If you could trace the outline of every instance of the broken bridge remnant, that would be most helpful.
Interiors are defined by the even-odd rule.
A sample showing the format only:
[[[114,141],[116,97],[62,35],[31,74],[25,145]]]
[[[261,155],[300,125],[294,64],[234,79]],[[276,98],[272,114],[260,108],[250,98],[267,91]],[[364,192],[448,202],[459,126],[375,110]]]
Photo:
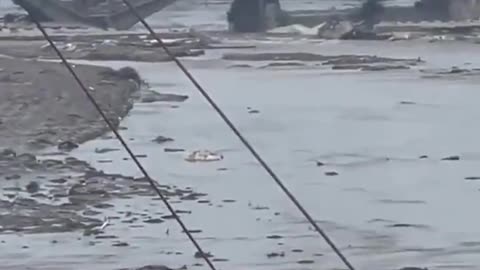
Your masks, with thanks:
[[[385,1],[379,0],[364,0],[364,4],[358,7],[341,9],[297,11],[284,11],[281,9],[280,0],[234,0],[227,15],[230,30],[234,32],[264,32],[276,27],[288,25],[298,24],[310,27],[314,27],[329,21],[333,18],[341,21],[348,21],[352,23],[361,22],[369,28],[380,22],[413,22],[411,23],[442,21],[440,22],[476,20],[480,18],[480,0],[417,0],[414,5],[408,6],[395,6],[383,5]]]
[[[112,28],[118,30],[128,30],[139,22],[135,15],[131,13],[129,9],[120,0],[31,0],[13,0],[13,2],[23,8],[32,12],[39,20],[47,22],[70,23],[76,23],[105,29]],[[174,3],[177,0],[136,0],[131,2],[143,18],[148,17]]]

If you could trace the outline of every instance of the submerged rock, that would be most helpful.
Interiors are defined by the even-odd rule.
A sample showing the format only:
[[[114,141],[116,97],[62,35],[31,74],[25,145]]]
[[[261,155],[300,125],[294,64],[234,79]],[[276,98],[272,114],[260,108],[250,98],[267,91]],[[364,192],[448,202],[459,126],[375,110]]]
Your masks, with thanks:
[[[162,144],[168,142],[172,142],[175,140],[173,139],[168,137],[162,136],[161,135],[152,140],[152,142],[159,143],[157,144]]]
[[[163,102],[183,102],[188,99],[188,96],[184,95],[172,94],[168,94],[160,93],[153,91],[149,90],[142,93],[140,98],[140,102],[144,103]]]
[[[40,187],[38,183],[34,181],[33,181],[29,183],[26,187],[27,192],[32,193],[37,193],[40,189]]]
[[[460,160],[460,157],[455,155],[456,156],[451,156],[443,158],[440,160],[449,161],[456,161]]]
[[[62,142],[57,146],[59,150],[64,151],[70,151],[79,147],[79,145],[73,142],[69,141],[66,141]]]

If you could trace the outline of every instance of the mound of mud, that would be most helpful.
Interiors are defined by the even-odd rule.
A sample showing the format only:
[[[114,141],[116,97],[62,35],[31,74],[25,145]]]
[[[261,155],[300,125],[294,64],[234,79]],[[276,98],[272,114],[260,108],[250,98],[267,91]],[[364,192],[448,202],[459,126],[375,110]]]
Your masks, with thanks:
[[[0,146],[7,146],[16,150],[29,151],[57,145],[63,142],[81,143],[99,136],[108,130],[105,124],[89,101],[63,65],[52,63],[1,58],[0,66]],[[132,106],[132,94],[138,91],[140,78],[133,69],[123,69],[117,72],[109,68],[75,65],[75,70],[91,92],[103,110],[115,125],[128,113]]]

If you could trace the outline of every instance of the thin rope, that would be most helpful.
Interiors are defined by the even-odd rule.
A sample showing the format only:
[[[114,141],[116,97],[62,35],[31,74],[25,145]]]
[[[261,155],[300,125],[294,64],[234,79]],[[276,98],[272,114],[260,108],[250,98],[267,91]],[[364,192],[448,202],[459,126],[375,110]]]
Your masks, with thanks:
[[[199,253],[208,265],[211,270],[216,270],[216,268],[198,243],[170,204],[157,186],[155,181],[151,178],[146,170],[135,155],[126,142],[102,110],[99,105],[73,69],[62,53],[57,47],[49,35],[34,14],[34,13],[27,9],[31,19],[54,50],[65,66],[74,78],[87,97],[94,106],[115,136],[129,155],[149,183],[151,187],[160,198],[188,237]]]
[[[167,54],[175,63],[193,84],[201,94],[208,102],[233,132],[260,164],[304,216],[308,221],[322,237],[336,254],[348,268],[350,270],[356,270],[326,233],[315,221],[302,205],[283,183],[276,174],[235,126],[223,111],[209,95],[207,92],[180,61],[168,48],[156,33],[131,4],[128,0],[122,0],[131,11],[150,33],[164,50]]]

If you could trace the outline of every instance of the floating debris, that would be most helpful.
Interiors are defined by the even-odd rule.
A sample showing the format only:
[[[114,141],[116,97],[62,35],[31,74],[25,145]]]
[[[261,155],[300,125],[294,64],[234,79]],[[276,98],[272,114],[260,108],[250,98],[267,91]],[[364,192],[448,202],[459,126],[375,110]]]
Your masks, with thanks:
[[[186,161],[193,162],[207,162],[218,161],[223,160],[223,156],[220,154],[214,153],[210,151],[206,150],[197,150],[188,155],[185,159]]]
[[[105,217],[104,219],[104,223],[101,225],[100,230],[101,230],[103,231],[106,227],[110,225],[110,221],[109,217]]]

